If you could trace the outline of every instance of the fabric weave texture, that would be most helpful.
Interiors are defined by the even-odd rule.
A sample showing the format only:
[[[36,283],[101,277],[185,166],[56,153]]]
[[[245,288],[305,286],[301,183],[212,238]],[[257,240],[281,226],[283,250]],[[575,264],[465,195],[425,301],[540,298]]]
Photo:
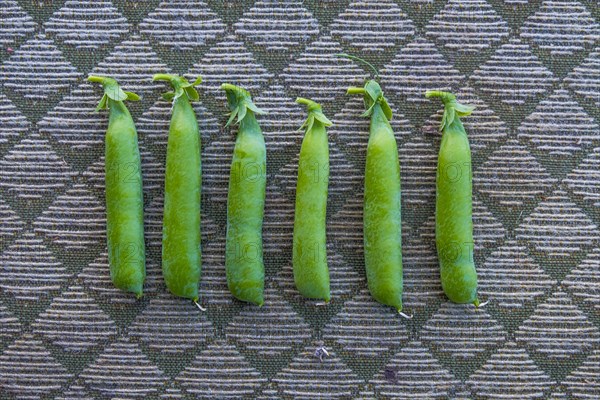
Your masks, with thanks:
[[[0,0],[0,399],[457,399],[599,399],[600,393],[600,5],[597,1],[511,0],[263,0],[83,1]],[[354,61],[333,56],[343,51],[368,59],[380,69],[382,87],[392,107],[402,173],[405,310],[415,315],[411,321],[374,302],[367,291],[362,250],[362,188],[368,125],[361,99],[345,95],[346,87],[362,85],[370,72]],[[202,221],[203,268],[200,294],[207,313],[167,293],[160,269],[164,164],[171,105],[159,96],[170,88],[151,79],[158,72],[180,73],[191,79],[203,77],[196,109],[202,137],[203,186]],[[103,140],[108,115],[93,112],[102,91],[84,79],[90,74],[114,76],[124,88],[142,95],[142,101],[128,104],[138,128],[143,165],[147,251],[147,278],[143,300],[116,290],[110,282],[105,233]],[[267,142],[268,178],[264,225],[265,305],[261,308],[235,301],[227,290],[224,267],[227,185],[236,128],[222,128],[227,120],[223,81],[246,87],[267,115],[258,117]],[[449,303],[441,290],[435,243],[435,179],[442,103],[423,98],[426,90],[453,90],[460,102],[477,106],[472,115],[463,119],[473,150],[475,253],[482,300],[491,300],[483,309]],[[293,284],[291,257],[296,176],[305,110],[293,102],[298,95],[318,101],[334,124],[329,130],[331,169],[327,230],[333,303],[325,306],[300,298]],[[314,353],[323,346],[329,354],[321,359]]]

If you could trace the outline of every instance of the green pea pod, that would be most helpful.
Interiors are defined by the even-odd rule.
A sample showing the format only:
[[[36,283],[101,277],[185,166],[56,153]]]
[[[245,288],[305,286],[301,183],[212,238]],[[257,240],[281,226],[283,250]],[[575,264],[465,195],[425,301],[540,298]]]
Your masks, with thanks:
[[[426,91],[426,98],[439,97],[445,106],[440,128],[442,135],[438,161],[437,176],[436,217],[436,244],[441,271],[441,280],[443,289],[448,298],[455,303],[472,303],[476,306],[480,305],[477,295],[477,276],[473,256],[472,188],[471,153],[468,138],[459,117],[470,115],[474,107],[459,104],[452,93],[437,91]]]
[[[227,214],[226,259],[225,259],[228,287],[233,296],[242,301],[263,305],[264,275],[262,236],[266,183],[266,150],[264,138],[255,116],[264,112],[254,105],[248,92],[240,87],[225,83],[220,87],[226,91],[229,108],[231,113],[227,126],[236,119],[239,126],[232,159],[229,184]]]
[[[132,118],[123,100],[139,100],[138,96],[132,93],[123,91],[115,80],[107,77],[89,76],[87,80],[103,84],[104,94],[96,110],[109,109],[109,120],[105,142],[105,187],[107,226],[107,241],[111,278],[116,288],[136,294],[138,298],[142,296],[145,276],[145,256],[141,162],[139,153],[137,132]]]
[[[320,104],[307,99],[299,98],[295,102],[308,106],[308,118],[302,126],[306,131],[301,147],[299,161],[293,239],[293,268],[295,284],[301,294],[305,297],[330,301],[330,282],[327,262],[326,239],[326,213],[329,175],[329,157],[328,140],[326,127],[333,125],[323,113]]]
[[[401,229],[401,202],[400,169],[396,139],[389,122],[392,117],[392,112],[378,83],[374,80],[368,80],[363,88],[348,88],[348,94],[359,94],[364,96],[366,112],[362,115],[370,118],[370,134],[367,148],[365,174],[364,201],[364,240],[365,266],[369,290],[374,299],[383,304],[395,307],[401,314],[402,306],[403,283]]]
[[[183,77],[167,74],[158,74],[152,79],[169,81],[174,90],[162,96],[173,101],[172,116],[169,131],[166,160],[162,252],[162,269],[166,286],[174,295],[198,301],[198,287],[201,271],[201,233],[200,229],[201,195],[201,163],[199,127],[191,101],[197,101],[199,97],[194,86],[201,82],[200,78],[191,84]]]

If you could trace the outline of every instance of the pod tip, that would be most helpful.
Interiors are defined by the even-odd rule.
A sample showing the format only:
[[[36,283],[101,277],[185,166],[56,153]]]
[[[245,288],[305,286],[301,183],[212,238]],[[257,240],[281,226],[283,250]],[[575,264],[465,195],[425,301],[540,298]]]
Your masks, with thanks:
[[[195,298],[194,300],[193,298],[193,302],[201,311],[205,312],[206,310],[206,308],[202,307],[198,302],[199,298]]]
[[[473,302],[473,303],[476,308],[480,308],[485,306],[491,301],[489,300],[488,300],[482,303],[481,304],[478,298]]]
[[[409,320],[413,318],[414,315],[412,314],[408,315],[401,311],[401,309],[398,310],[399,315],[400,315],[404,318]]]

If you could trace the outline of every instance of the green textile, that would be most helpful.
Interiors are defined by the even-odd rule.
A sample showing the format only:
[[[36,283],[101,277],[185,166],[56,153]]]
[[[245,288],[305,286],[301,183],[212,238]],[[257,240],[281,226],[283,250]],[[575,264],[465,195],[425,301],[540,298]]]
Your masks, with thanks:
[[[0,0],[0,399],[293,399],[376,399],[580,399],[600,397],[600,6],[597,1],[483,0],[329,0],[178,1]],[[393,110],[402,171],[403,209],[404,310],[415,315],[408,321],[370,299],[366,286],[362,248],[362,188],[368,125],[361,98],[345,95],[347,86],[361,86],[371,72],[355,61],[334,57],[340,51],[366,58],[381,70],[380,82]],[[160,270],[164,162],[171,105],[159,96],[169,88],[151,78],[158,72],[180,73],[191,79],[202,76],[196,108],[202,136],[203,192],[203,268],[200,292],[204,313],[191,302],[168,295]],[[145,296],[139,300],[112,287],[106,255],[103,140],[108,115],[94,112],[102,90],[84,79],[90,74],[115,76],[124,89],[140,94],[142,101],[129,104],[139,133],[143,167],[147,253]],[[235,301],[227,290],[224,263],[227,185],[236,127],[223,129],[228,116],[222,82],[244,86],[267,115],[258,116],[267,144],[267,190],[264,226],[265,304],[262,308]],[[441,290],[434,238],[435,175],[442,103],[424,98],[424,90],[452,90],[460,102],[478,107],[464,122],[473,149],[474,234],[480,298],[491,302],[482,309],[448,303]],[[318,101],[334,124],[329,130],[331,164],[327,230],[332,302],[326,306],[299,297],[293,283],[291,256],[296,174],[305,110],[293,101],[298,95]]]

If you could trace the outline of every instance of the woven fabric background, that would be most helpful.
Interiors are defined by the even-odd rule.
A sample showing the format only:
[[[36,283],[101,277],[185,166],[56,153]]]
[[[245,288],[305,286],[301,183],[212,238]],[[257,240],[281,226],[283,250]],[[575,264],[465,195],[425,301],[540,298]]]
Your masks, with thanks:
[[[597,1],[483,0],[289,0],[199,1],[0,0],[0,399],[319,399],[551,399],[600,399],[600,6]],[[368,128],[361,100],[345,96],[346,87],[361,84],[370,73],[354,62],[333,57],[342,50],[371,60],[381,71],[381,83],[392,106],[402,169],[405,308],[416,316],[408,322],[371,299],[366,288],[362,250],[362,184]],[[204,78],[197,110],[203,140],[203,270],[201,293],[206,313],[166,292],[160,270],[163,174],[170,105],[159,98],[167,85],[150,80],[153,73],[169,71]],[[110,281],[105,240],[103,136],[107,123],[106,113],[93,113],[101,91],[84,80],[91,73],[115,76],[125,88],[143,96],[142,102],[128,104],[138,127],[143,162],[148,269],[144,298],[139,301],[114,289]],[[260,118],[268,147],[268,184],[264,230],[266,305],[261,309],[232,300],[225,283],[224,250],[228,173],[236,131],[222,128],[226,119],[225,97],[218,87],[224,80],[250,89],[258,106],[270,112]],[[480,310],[447,302],[441,290],[434,241],[435,174],[442,104],[422,98],[425,89],[453,89],[461,101],[478,106],[472,116],[464,120],[473,147],[475,248],[481,297],[491,303]],[[325,307],[303,299],[294,290],[291,268],[291,247],[296,171],[305,110],[293,102],[298,95],[318,100],[335,124],[330,130],[331,176],[328,216],[328,253],[334,302]],[[313,353],[322,345],[330,354],[321,361]]]

